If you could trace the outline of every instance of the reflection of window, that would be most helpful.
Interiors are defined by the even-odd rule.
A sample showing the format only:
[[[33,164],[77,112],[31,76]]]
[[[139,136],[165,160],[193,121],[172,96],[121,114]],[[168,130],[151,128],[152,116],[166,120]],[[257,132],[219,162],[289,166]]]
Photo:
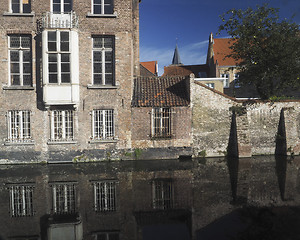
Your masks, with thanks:
[[[10,80],[9,85],[22,86],[31,86],[32,71],[31,64],[31,37],[28,35],[9,35],[9,56]]]
[[[71,83],[70,62],[70,36],[69,32],[65,31],[48,31],[48,42],[47,46],[48,50],[48,79],[49,83],[54,83],[58,84],[65,83]]]
[[[76,197],[75,184],[73,183],[54,183],[56,184],[52,184],[52,188],[53,206],[53,212],[57,214],[66,214],[75,213],[76,205],[76,200],[75,202]]]
[[[207,78],[207,73],[205,72],[199,72],[199,77],[202,78]]]
[[[234,86],[235,88],[239,88],[240,87],[239,78],[239,74],[234,74]]]
[[[114,83],[114,37],[110,36],[94,36],[93,39],[93,84],[98,85],[113,85]]]
[[[110,211],[115,211],[116,209],[116,182],[114,181],[100,181],[102,182],[97,182],[93,183],[94,189],[94,205],[95,211],[99,212]]]
[[[33,199],[33,190],[34,186],[32,185],[11,185],[10,187],[9,185],[10,197],[10,213],[12,217],[32,216],[33,214],[33,203],[32,205]]]
[[[102,233],[96,233],[94,236],[96,237],[93,239],[98,240],[119,240],[119,233],[113,232],[104,232]]]
[[[168,209],[172,208],[173,204],[173,194],[172,181],[168,179],[164,179],[162,180],[154,180],[153,183],[152,187],[153,201],[153,208],[156,209]]]
[[[16,13],[30,13],[31,11],[31,0],[10,0],[11,2],[11,11],[9,12]]]
[[[13,110],[12,111],[8,111],[7,115],[8,125],[8,139],[6,139],[10,142],[24,142],[29,141],[31,140],[30,111],[24,110],[25,111]]]
[[[214,89],[215,85],[214,87],[214,83],[206,83],[206,87],[207,86],[213,89]]]
[[[153,108],[152,111],[152,137],[163,138],[167,138],[171,137],[171,112],[170,108]]]
[[[51,111],[51,140],[54,141],[72,141],[73,139],[74,130],[73,115],[73,111],[71,110],[53,110],[55,111]]]
[[[93,14],[113,14],[113,0],[93,0],[92,11]]]
[[[93,110],[92,113],[92,139],[97,140],[113,139],[114,137],[114,112],[111,108],[110,110]]]
[[[52,9],[53,13],[70,13],[72,9],[72,0],[52,0]]]
[[[227,88],[229,87],[229,74],[221,74],[221,78],[225,78],[224,81],[224,87]]]

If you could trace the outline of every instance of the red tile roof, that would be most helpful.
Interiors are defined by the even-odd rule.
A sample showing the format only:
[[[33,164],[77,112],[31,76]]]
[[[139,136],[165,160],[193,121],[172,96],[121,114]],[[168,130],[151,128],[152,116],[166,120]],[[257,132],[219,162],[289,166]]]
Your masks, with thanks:
[[[140,62],[140,64],[154,74],[157,74],[157,61],[150,61],[146,62]]]
[[[159,77],[154,78],[141,78],[135,79],[134,86],[134,90],[132,102],[132,107],[164,107],[185,106],[189,106],[189,95],[188,84],[189,78],[181,77],[165,77],[167,78]]]
[[[234,40],[231,38],[215,38],[214,40],[213,49],[214,55],[214,59],[215,63],[217,61],[219,66],[236,66],[236,60],[231,57],[225,57],[228,55],[232,53],[232,51],[230,48],[232,45],[236,40]]]
[[[184,65],[176,66],[172,65],[165,67],[164,68],[164,72],[162,76],[188,76],[192,73],[196,76],[194,77],[199,77],[199,72],[206,72],[207,76],[209,75],[209,67],[205,64],[201,64],[203,65]]]

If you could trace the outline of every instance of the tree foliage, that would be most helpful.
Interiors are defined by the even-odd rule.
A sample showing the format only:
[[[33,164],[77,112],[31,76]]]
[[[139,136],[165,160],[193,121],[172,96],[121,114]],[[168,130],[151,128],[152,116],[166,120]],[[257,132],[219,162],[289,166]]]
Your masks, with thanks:
[[[232,54],[228,55],[236,60],[238,69],[240,72],[239,83],[241,86],[251,84],[255,86],[259,95],[263,99],[267,99],[272,96],[281,96],[285,94],[287,89],[295,89],[300,87],[300,38],[299,25],[289,20],[279,20],[278,9],[271,8],[266,5],[259,6],[255,9],[249,8],[245,10],[237,9],[232,9],[228,11],[221,16],[223,23],[219,28],[219,33],[224,30],[234,39],[238,41],[232,41]]]

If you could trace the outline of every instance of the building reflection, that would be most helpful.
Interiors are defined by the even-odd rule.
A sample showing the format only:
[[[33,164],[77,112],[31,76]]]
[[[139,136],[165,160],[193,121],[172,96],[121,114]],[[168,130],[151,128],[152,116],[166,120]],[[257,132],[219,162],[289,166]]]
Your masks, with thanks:
[[[196,239],[195,235],[199,230],[215,220],[229,213],[239,206],[234,206],[229,166],[224,159],[204,160],[194,160],[128,161],[69,164],[9,165],[0,165],[1,203],[0,210],[1,220],[0,239],[63,240],[91,239],[96,240],[141,239]],[[267,204],[271,198],[281,201],[281,185],[286,182],[290,184],[298,173],[297,167],[288,165],[287,169],[291,177],[284,175],[287,180],[277,183],[275,158],[271,158],[267,165],[265,161],[262,166],[271,171],[266,172],[264,176],[264,192],[256,192],[257,178],[252,185],[250,169],[256,169],[256,159],[243,160],[239,165],[235,186],[235,196],[244,198],[246,203],[261,201],[261,205]],[[288,187],[289,195],[293,195],[293,190]]]

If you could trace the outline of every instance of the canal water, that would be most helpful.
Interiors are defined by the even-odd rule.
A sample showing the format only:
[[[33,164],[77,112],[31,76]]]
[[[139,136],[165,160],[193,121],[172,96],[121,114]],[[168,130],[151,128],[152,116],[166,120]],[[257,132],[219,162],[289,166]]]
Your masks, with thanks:
[[[88,163],[8,165],[0,165],[0,239],[61,240],[91,239],[96,240],[150,240],[239,239],[300,239],[300,210],[299,206],[300,180],[299,168],[300,164],[300,156],[260,156],[245,159],[231,158],[212,158],[133,161],[111,161]]]

